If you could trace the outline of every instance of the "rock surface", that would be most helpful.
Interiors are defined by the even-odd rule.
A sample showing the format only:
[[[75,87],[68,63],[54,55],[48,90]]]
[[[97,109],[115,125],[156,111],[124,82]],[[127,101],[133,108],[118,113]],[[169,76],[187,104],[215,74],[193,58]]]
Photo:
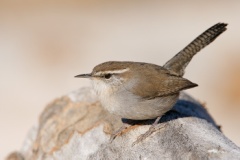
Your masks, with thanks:
[[[140,135],[147,131],[153,120],[144,121],[127,129],[110,144],[109,139],[112,132],[122,126],[122,120],[118,117],[110,114],[102,108],[91,88],[82,88],[54,101],[45,108],[39,119],[38,127],[34,127],[30,132],[22,148],[19,152],[15,152],[9,155],[8,160],[42,160],[51,160],[55,159],[60,160],[99,159],[109,160],[116,159],[185,159],[240,159],[240,148],[233,143],[220,132],[216,124],[203,106],[199,103],[187,95],[182,92],[179,100],[174,107],[172,111],[167,112],[161,119],[158,125],[160,129],[155,132],[143,141],[133,146],[131,145],[137,138]]]

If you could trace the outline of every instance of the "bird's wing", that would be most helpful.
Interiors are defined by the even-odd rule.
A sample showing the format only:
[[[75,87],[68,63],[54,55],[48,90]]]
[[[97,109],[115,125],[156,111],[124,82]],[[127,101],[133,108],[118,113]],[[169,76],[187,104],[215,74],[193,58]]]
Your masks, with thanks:
[[[141,79],[141,81],[138,81],[134,87],[132,88],[132,92],[136,95],[137,95],[143,98],[149,99],[171,95],[178,93],[179,91],[191,88],[198,86],[197,84],[193,83],[188,80],[184,78],[172,75],[170,75],[167,73],[162,73],[161,76],[154,76],[154,74],[148,73],[150,74],[145,74]]]

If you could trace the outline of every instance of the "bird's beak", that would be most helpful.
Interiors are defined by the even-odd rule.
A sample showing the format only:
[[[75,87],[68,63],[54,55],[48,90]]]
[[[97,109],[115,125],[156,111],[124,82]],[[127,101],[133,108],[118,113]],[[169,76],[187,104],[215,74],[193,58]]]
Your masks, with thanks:
[[[75,78],[91,78],[93,76],[90,74],[79,74],[81,75],[76,75]]]

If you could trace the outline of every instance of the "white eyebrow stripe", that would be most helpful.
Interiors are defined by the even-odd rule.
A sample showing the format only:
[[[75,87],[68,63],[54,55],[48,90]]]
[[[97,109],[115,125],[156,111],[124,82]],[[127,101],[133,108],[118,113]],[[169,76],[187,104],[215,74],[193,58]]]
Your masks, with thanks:
[[[112,70],[108,71],[104,71],[102,72],[100,71],[95,74],[95,75],[99,76],[105,74],[118,74],[123,73],[129,71],[129,68],[125,68],[127,69],[116,70],[110,71]]]

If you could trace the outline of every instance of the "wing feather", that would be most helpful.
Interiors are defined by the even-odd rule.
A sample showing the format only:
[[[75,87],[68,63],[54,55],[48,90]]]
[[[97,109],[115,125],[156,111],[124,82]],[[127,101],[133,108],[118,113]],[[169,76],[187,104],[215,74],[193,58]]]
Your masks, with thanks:
[[[133,93],[142,97],[142,98],[151,99],[158,97],[166,96],[176,94],[181,91],[187,89],[192,88],[198,86],[198,85],[184,78],[173,75],[171,75],[169,71],[166,70],[159,66],[159,69],[154,68],[153,67],[154,71],[147,72],[139,76],[142,76],[139,78],[137,78],[142,80],[138,81],[137,81],[136,85],[133,86],[132,91]],[[158,74],[154,73],[155,72],[159,72]]]

